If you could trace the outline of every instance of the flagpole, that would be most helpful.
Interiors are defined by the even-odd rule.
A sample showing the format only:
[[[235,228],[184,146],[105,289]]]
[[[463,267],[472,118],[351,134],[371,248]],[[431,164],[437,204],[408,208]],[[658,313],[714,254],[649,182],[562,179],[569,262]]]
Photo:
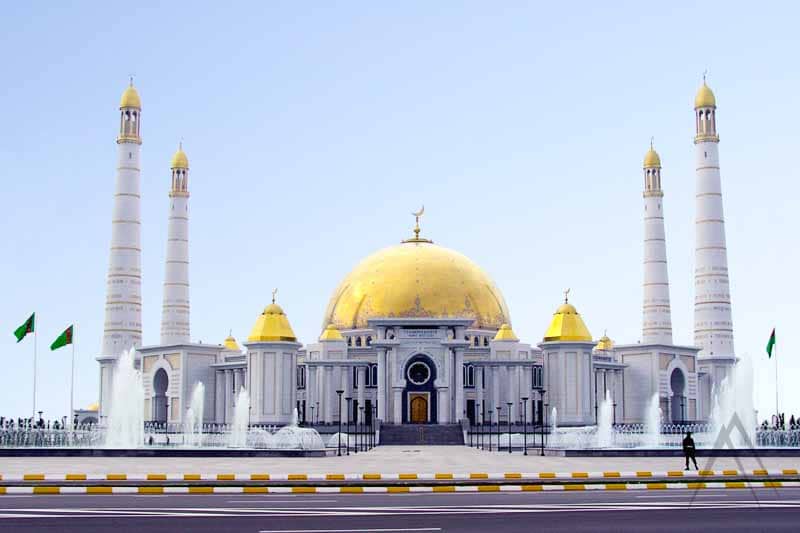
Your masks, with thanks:
[[[73,408],[74,396],[74,375],[75,353],[75,344],[73,341],[72,346],[72,353],[71,372],[70,395],[69,427],[69,428],[74,429],[73,424],[74,412]]]
[[[37,340],[38,336],[37,329],[34,325],[34,344],[33,375],[33,415],[32,420],[35,426],[36,418],[36,394],[37,360]]]
[[[778,422],[780,423],[779,399],[778,382],[778,368],[777,347],[777,343],[773,346],[775,361],[775,383],[776,405],[776,414],[778,417]]]

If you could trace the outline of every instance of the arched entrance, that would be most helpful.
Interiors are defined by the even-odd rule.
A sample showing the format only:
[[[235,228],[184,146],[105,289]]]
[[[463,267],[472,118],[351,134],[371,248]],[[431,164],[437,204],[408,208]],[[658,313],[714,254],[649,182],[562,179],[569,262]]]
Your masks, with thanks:
[[[428,400],[426,396],[421,394],[412,394],[410,401],[410,423],[426,423],[428,420]]]
[[[403,394],[403,410],[402,417],[403,423],[421,424],[436,423],[437,419],[436,412],[436,397],[434,384],[436,377],[436,368],[434,363],[427,355],[417,354],[409,359],[405,366],[404,373],[406,384]]]
[[[670,375],[670,385],[672,394],[670,401],[671,421],[674,423],[684,422],[686,419],[686,399],[685,395],[686,381],[684,374],[679,368],[675,368]]]
[[[154,391],[153,404],[153,420],[156,422],[167,422],[168,416],[168,406],[166,393],[169,383],[169,379],[166,371],[162,367],[156,371],[153,380],[153,387]]]

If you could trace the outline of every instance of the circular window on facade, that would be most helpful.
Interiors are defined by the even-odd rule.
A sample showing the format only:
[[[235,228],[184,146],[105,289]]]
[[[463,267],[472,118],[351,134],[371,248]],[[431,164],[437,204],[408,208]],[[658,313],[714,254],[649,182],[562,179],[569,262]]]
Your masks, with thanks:
[[[426,363],[418,361],[414,363],[408,368],[407,375],[409,380],[416,385],[423,385],[429,381],[431,374],[430,368]]]

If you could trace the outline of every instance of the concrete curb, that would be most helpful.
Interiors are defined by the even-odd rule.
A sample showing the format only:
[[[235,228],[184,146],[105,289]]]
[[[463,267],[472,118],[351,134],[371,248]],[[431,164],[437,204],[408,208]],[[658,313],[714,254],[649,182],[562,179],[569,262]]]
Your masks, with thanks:
[[[157,495],[162,494],[359,494],[368,493],[391,494],[427,493],[488,492],[524,492],[610,490],[661,490],[680,489],[684,490],[800,487],[800,482],[794,481],[783,482],[779,481],[751,482],[731,481],[726,482],[619,483],[603,484],[564,484],[556,485],[536,484],[514,485],[452,485],[430,486],[354,486],[336,487],[314,486],[273,487],[257,486],[30,486],[0,487],[0,494],[19,495],[94,494],[98,495],[131,494]]]

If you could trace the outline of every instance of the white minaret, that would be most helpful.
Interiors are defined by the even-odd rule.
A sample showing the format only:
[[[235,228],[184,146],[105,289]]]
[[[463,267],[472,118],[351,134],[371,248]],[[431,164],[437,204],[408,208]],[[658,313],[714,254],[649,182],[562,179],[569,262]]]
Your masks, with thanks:
[[[117,140],[118,150],[117,172],[112,219],[112,229],[105,309],[104,331],[100,355],[97,359],[100,364],[100,398],[99,415],[102,419],[107,415],[111,406],[111,393],[115,363],[118,356],[124,351],[142,344],[141,271],[140,168],[140,147],[141,103],[140,98],[131,81],[121,97],[119,133]]]
[[[699,357],[734,358],[733,331],[727,257],[718,151],[719,138],[716,127],[716,105],[714,95],[706,84],[705,79],[695,98],[696,135],[695,139],[696,179],[696,222],[695,267],[695,317],[694,344],[700,348]]]
[[[189,163],[181,145],[171,160],[171,188],[169,194],[170,205],[166,254],[161,331],[161,345],[190,343],[190,325],[188,225],[189,220],[188,203],[189,198],[188,183]]]
[[[644,174],[644,275],[642,344],[672,344],[672,331],[664,220],[663,207],[663,192],[661,186],[661,165],[660,158],[651,143],[650,150],[646,153],[643,166]]]
[[[140,346],[142,338],[141,273],[141,247],[140,192],[141,104],[139,96],[131,82],[121,97],[119,135],[117,140],[118,150],[117,174],[112,219],[112,231],[106,297],[104,331],[101,354],[105,356],[116,356],[133,346]]]

